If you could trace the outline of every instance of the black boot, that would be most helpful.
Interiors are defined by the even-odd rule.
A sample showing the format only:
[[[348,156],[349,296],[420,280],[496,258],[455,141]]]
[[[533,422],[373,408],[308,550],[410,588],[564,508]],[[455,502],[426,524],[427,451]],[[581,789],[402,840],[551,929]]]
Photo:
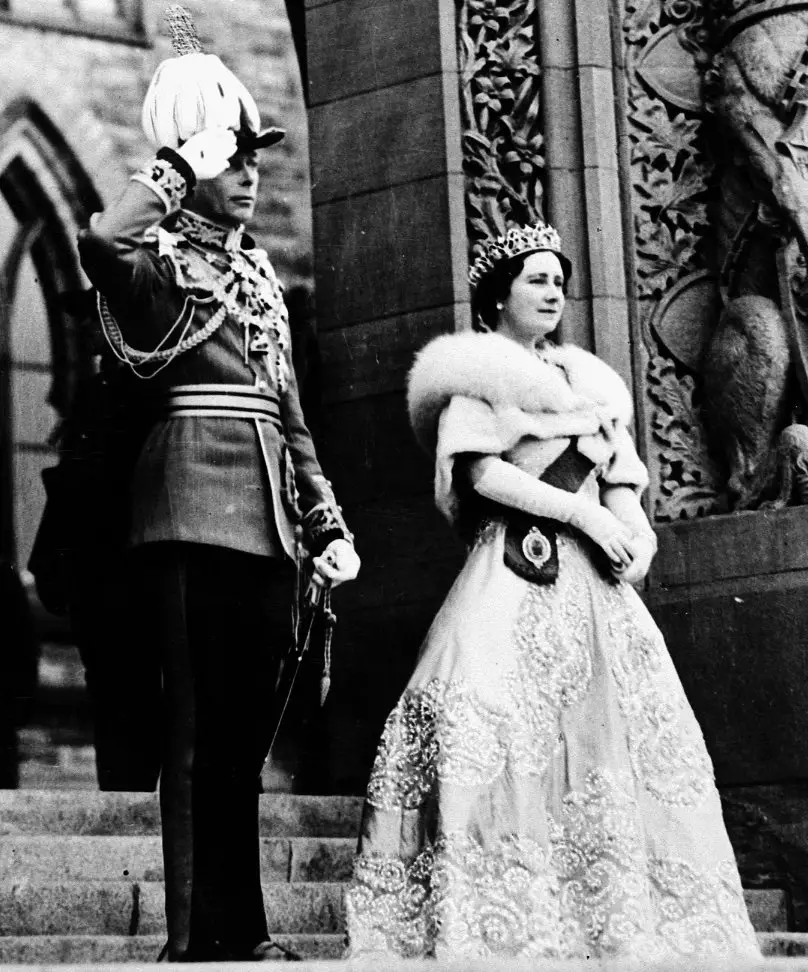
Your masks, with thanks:
[[[250,953],[246,960],[255,962],[272,961],[277,960],[274,952],[280,952],[284,960],[289,961],[303,961],[302,956],[290,949],[271,939],[268,939],[258,944]]]

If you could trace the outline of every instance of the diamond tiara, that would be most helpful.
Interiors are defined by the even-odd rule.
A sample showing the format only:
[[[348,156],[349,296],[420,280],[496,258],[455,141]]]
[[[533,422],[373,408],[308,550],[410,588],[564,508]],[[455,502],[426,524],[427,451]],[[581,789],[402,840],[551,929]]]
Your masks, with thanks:
[[[553,227],[541,221],[532,226],[511,228],[504,236],[477,244],[477,256],[469,270],[468,278],[471,285],[476,288],[482,278],[490,272],[499,261],[539,250],[548,250],[557,253],[561,253],[561,238]]]

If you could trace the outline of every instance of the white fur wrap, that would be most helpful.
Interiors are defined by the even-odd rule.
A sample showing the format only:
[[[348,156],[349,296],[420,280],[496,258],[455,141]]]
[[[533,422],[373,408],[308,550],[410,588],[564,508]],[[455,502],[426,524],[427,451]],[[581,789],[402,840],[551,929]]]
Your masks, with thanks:
[[[510,339],[494,333],[484,334],[467,332],[437,337],[419,352],[408,380],[408,404],[410,419],[416,439],[436,459],[435,502],[450,520],[455,519],[457,499],[452,480],[454,460],[460,453],[503,454],[514,448],[521,440],[530,439],[544,444],[545,468],[575,437],[577,449],[599,468],[602,480],[642,490],[647,484],[647,474],[636,453],[628,431],[632,415],[632,400],[624,383],[614,370],[590,353],[569,344],[546,349],[547,362]]]

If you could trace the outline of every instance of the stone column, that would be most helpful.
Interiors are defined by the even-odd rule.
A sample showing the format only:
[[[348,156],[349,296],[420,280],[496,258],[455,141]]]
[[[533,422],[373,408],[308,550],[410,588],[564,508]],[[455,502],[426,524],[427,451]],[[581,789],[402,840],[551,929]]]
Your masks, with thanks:
[[[445,0],[306,0],[306,33],[317,313],[326,405],[320,452],[352,528],[364,563],[362,578],[334,596],[340,624],[335,645],[335,669],[328,737],[333,786],[344,791],[362,789],[383,719],[403,688],[425,630],[456,569],[458,547],[432,507],[431,464],[416,448],[408,424],[403,385],[414,354],[431,336],[468,325],[467,269],[454,1]]]
[[[546,167],[545,187],[547,219],[558,227],[575,269],[565,311],[564,338],[593,351],[614,367],[631,386],[632,380],[631,348],[624,254],[624,223],[619,176],[613,52],[609,0],[568,0],[558,3],[544,1],[539,8],[539,26]]]

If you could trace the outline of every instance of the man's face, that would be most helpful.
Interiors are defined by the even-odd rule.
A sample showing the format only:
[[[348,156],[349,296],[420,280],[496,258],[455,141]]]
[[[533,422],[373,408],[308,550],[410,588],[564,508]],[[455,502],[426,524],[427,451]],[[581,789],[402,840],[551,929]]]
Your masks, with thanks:
[[[230,226],[236,226],[248,222],[253,216],[257,198],[258,180],[258,160],[256,152],[238,152],[231,157],[229,167],[215,178],[198,182],[191,199],[186,205],[188,209],[216,222]]]

